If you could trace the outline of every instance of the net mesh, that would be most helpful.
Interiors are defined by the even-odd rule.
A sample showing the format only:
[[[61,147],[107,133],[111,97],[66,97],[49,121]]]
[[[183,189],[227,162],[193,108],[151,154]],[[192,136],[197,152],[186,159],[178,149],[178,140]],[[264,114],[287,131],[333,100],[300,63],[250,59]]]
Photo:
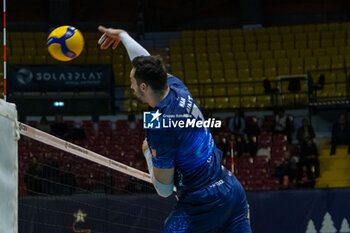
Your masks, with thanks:
[[[131,176],[71,154],[27,137],[23,136],[19,142],[19,232],[102,232],[160,232],[166,217],[175,203],[173,199],[164,199],[157,196],[152,184],[138,179]],[[140,170],[146,171],[146,165],[140,149],[144,136],[138,125],[135,129],[126,130],[119,126],[119,130],[108,130],[109,126],[105,126],[100,122],[97,129],[92,123],[84,122],[83,127],[87,139],[67,139],[71,142],[96,152],[106,155],[110,158]],[[31,125],[36,126],[32,121]]]

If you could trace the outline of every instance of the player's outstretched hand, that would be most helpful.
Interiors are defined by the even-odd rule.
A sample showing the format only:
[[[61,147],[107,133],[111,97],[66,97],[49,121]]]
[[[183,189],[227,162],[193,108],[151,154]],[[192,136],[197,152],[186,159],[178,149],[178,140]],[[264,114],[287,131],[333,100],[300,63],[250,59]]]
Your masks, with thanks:
[[[119,29],[107,28],[103,26],[99,26],[98,29],[101,32],[103,32],[103,34],[99,40],[98,42],[100,45],[100,49],[102,49],[104,50],[108,48],[112,45],[112,49],[115,49],[119,43],[120,41],[119,34],[126,31]]]

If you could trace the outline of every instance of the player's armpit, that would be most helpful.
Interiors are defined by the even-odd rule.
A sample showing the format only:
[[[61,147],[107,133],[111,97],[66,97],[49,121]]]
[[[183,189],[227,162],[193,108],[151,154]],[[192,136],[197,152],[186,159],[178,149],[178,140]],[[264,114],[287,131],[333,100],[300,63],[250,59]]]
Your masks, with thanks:
[[[174,175],[174,168],[164,169],[153,166],[153,170],[154,176],[157,180],[158,181],[163,184],[169,184],[173,183]]]

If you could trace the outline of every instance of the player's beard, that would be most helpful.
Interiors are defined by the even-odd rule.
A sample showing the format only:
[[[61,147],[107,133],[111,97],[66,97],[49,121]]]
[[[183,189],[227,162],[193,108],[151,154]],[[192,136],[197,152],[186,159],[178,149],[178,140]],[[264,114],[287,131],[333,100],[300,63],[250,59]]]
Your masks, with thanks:
[[[145,94],[139,87],[138,85],[136,90],[134,90],[134,94],[138,100],[144,103],[145,103]]]

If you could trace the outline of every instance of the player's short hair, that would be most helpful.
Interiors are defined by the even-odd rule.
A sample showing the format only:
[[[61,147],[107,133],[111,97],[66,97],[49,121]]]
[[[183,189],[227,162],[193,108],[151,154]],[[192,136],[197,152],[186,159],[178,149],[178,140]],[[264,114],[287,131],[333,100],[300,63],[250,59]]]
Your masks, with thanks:
[[[151,87],[153,91],[159,94],[163,93],[167,88],[167,74],[165,68],[162,63],[160,56],[139,56],[132,59],[132,64],[135,69],[135,73],[134,76],[136,80],[138,85],[145,83]]]

